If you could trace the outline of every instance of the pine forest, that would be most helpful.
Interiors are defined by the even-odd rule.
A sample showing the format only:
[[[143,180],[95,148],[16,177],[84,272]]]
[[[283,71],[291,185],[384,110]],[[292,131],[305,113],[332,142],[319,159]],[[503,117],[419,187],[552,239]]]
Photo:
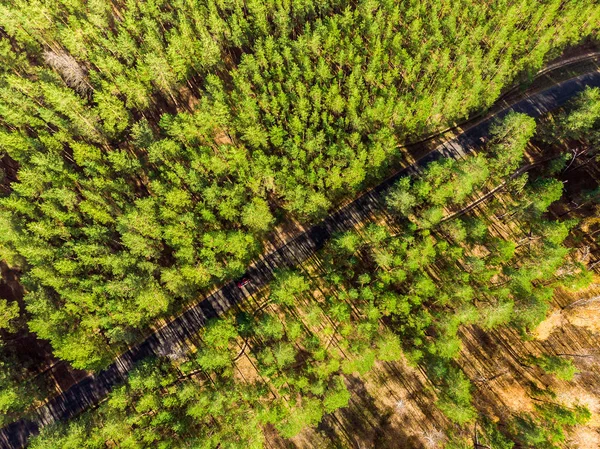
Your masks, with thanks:
[[[595,0],[320,0],[0,0],[0,449],[46,449],[201,449],[395,449],[600,449],[600,4]]]

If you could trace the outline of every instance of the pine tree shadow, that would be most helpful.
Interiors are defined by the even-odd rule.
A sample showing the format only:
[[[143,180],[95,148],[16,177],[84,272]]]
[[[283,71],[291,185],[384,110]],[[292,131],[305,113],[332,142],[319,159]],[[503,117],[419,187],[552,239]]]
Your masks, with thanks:
[[[419,440],[413,435],[409,435],[403,426],[399,426],[392,421],[394,414],[394,410],[378,407],[375,399],[368,391],[363,380],[356,376],[346,376],[346,384],[352,395],[349,406],[339,410],[332,415],[327,415],[318,427],[318,431],[327,436],[332,443],[331,447],[364,449],[371,448],[396,448],[400,447],[408,449],[421,447]]]

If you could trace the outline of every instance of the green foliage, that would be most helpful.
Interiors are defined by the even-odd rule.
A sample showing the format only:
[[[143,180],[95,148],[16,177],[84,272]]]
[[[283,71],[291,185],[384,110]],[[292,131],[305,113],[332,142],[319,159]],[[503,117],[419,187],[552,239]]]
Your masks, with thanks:
[[[449,420],[458,424],[463,425],[473,421],[476,416],[476,410],[469,404],[456,402],[448,398],[442,398],[435,404],[444,414]]]
[[[548,207],[562,196],[563,187],[562,182],[553,178],[548,179],[539,179],[534,182],[530,193],[531,205],[531,209],[534,214],[540,214],[546,211]]]
[[[259,322],[257,326],[256,332],[258,336],[265,338],[271,338],[276,340],[280,340],[284,334],[284,326],[282,322],[275,317],[271,315],[264,315]]]
[[[479,314],[482,320],[480,325],[485,329],[492,329],[500,325],[508,323],[513,315],[514,303],[510,301],[503,302],[499,302],[495,304],[491,304],[481,305],[479,308]]]
[[[295,271],[285,271],[277,274],[271,292],[271,297],[278,303],[293,306],[301,294],[305,292],[310,288],[304,276],[300,273]]]
[[[574,99],[570,101],[564,108],[550,117],[541,133],[541,137],[545,140],[553,143],[557,141],[566,140],[576,140],[588,143],[593,145],[600,141],[600,133],[598,130],[598,124],[600,120],[600,89],[596,87],[588,87]]]
[[[496,424],[488,418],[484,417],[483,421],[481,426],[484,433],[482,440],[486,442],[490,447],[497,449],[512,449],[516,444],[508,438],[502,433],[499,430]]]
[[[572,380],[575,374],[579,372],[571,360],[559,356],[543,355],[539,357],[531,357],[531,362],[541,368],[546,372],[556,375],[557,378],[568,381]]]
[[[313,426],[317,424],[321,421],[323,414],[323,407],[320,402],[314,399],[305,399],[300,406],[293,410],[293,413],[290,414],[285,421],[277,425],[277,429],[284,438],[290,438],[297,435],[299,433],[307,426]]]
[[[394,212],[406,217],[409,216],[417,202],[415,196],[410,191],[410,178],[405,177],[399,180],[386,195],[386,204],[388,208]]]
[[[398,336],[390,332],[385,332],[380,338],[377,344],[378,346],[378,351],[377,358],[384,361],[395,361],[399,360],[402,356],[402,348]]]
[[[348,406],[351,396],[351,395],[344,383],[343,378],[337,377],[334,381],[333,386],[329,388],[327,393],[323,402],[324,410],[327,413],[331,413],[340,408],[343,408]]]
[[[576,100],[571,102],[569,113],[561,120],[559,130],[563,130],[564,136],[575,139],[580,139],[591,138],[598,135],[597,126],[600,116],[600,88],[587,87],[584,91],[579,94]]]
[[[5,299],[0,299],[0,329],[5,329],[9,331],[14,330],[14,323],[16,319],[20,317],[20,309],[18,303],[14,301],[10,303]]]
[[[357,251],[361,244],[361,237],[357,234],[353,232],[346,232],[334,238],[333,243],[334,247],[339,250],[341,254],[352,255]]]
[[[201,333],[201,337],[204,344],[199,350],[196,359],[197,362],[202,369],[208,372],[216,371],[221,372],[231,366],[235,355],[229,348],[238,337],[237,329],[229,319],[213,319],[204,327]]]
[[[120,447],[144,447],[151,444],[161,447],[238,447],[241,441],[247,448],[263,448],[263,437],[261,429],[260,405],[251,387],[231,389],[231,385],[224,384],[214,389],[203,385],[193,378],[177,380],[176,370],[164,361],[159,363],[146,361],[130,374],[127,384],[113,391],[105,402],[96,410],[85,414],[71,423],[47,427],[31,443],[32,448],[63,447],[95,448],[110,444]]]
[[[274,347],[273,352],[274,357],[277,365],[280,369],[284,368],[292,364],[295,360],[296,356],[296,351],[292,344],[280,342]]]
[[[563,286],[574,291],[584,289],[588,287],[593,283],[594,279],[594,275],[592,271],[582,264],[580,264],[577,269],[574,273],[570,273],[562,278],[562,282]]]
[[[271,213],[267,202],[260,198],[254,198],[251,203],[245,206],[242,213],[242,223],[252,230],[260,232],[268,231],[273,223],[274,219]]]
[[[212,319],[204,328],[202,334],[202,339],[207,346],[214,347],[220,349],[227,348],[230,342],[238,337],[238,333],[235,327],[231,321],[227,319]]]
[[[451,435],[449,439],[445,445],[444,444],[444,449],[473,449],[473,444],[471,438],[459,437],[455,435]]]
[[[366,351],[352,360],[348,360],[343,363],[342,370],[346,374],[358,373],[362,375],[366,374],[367,372],[371,370],[375,362],[375,353],[372,351]]]
[[[498,176],[502,177],[508,175],[518,167],[522,159],[524,150],[526,145],[535,132],[535,120],[525,114],[511,112],[504,117],[501,122],[496,124],[489,130],[492,136],[491,143],[491,149],[495,155],[495,159],[491,165],[491,170]]]
[[[450,368],[445,376],[443,380],[444,383],[441,396],[437,402],[437,407],[452,421],[461,425],[473,421],[477,414],[475,409],[471,404],[471,386],[469,381],[461,370]]]
[[[586,423],[591,418],[591,413],[585,407],[577,406],[572,409],[556,403],[544,403],[536,406],[536,414],[523,414],[515,418],[511,424],[510,431],[514,439],[525,447],[548,449],[552,449],[561,447],[561,443],[564,443],[566,436],[565,432],[574,426]]]

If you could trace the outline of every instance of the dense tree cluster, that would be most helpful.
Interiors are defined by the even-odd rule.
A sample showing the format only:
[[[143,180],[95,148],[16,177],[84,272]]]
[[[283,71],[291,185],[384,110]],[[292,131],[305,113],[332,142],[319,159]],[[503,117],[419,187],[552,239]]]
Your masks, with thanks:
[[[482,420],[477,439],[479,444],[496,449],[512,449],[518,447],[537,449],[558,449],[568,442],[567,434],[577,426],[587,423],[591,417],[591,413],[584,407],[577,405],[572,407],[556,402],[556,395],[551,391],[541,390],[533,412],[523,412],[514,417],[507,429],[508,435],[502,433],[494,422],[484,417]],[[452,436],[444,449],[473,449],[472,439]]]
[[[100,367],[121,347],[136,340],[142,329],[215,283],[236,276],[260,250],[262,237],[274,224],[274,210],[283,209],[305,220],[321,216],[334,204],[379,177],[399,155],[397,145],[406,139],[438,128],[490,104],[519,73],[537,70],[547,57],[597,31],[600,9],[588,2],[549,0],[541,6],[527,1],[483,3],[471,0],[457,2],[341,2],[201,1],[18,0],[0,2],[0,141],[10,193],[0,200],[2,258],[23,268],[31,330],[52,342],[56,355],[83,369]]]
[[[592,88],[588,87],[572,101],[569,102],[565,107],[546,118],[540,131],[540,137],[550,143],[563,142],[561,143],[577,142],[579,146],[592,147],[596,145],[600,142],[600,88]]]
[[[187,447],[191,440],[200,447],[262,447],[261,427],[270,424],[284,437],[292,437],[308,426],[316,426],[326,414],[353,404],[345,380],[348,375],[369,373],[377,361],[394,361],[405,355],[410,363],[423,365],[435,388],[438,408],[456,425],[469,425],[480,417],[472,402],[472,386],[457,362],[461,347],[460,326],[476,323],[488,330],[505,324],[527,331],[544,319],[555,285],[568,285],[585,276],[584,268],[572,262],[563,243],[573,223],[549,220],[544,211],[562,195],[562,184],[553,178],[528,180],[525,174],[508,181],[502,195],[485,203],[486,213],[481,217],[466,207],[497,184],[505,182],[520,164],[535,125],[529,117],[512,113],[494,127],[487,152],[458,161],[442,160],[431,164],[415,178],[401,178],[384,197],[387,209],[377,221],[336,236],[317,256],[296,269],[279,272],[267,293],[256,298],[261,303],[209,323],[190,344],[191,352],[173,364],[165,361],[144,365],[104,405],[71,424],[48,429],[33,443],[35,448],[66,446],[71,440],[76,447],[144,446]],[[563,440],[568,429],[590,418],[584,407],[569,408],[554,401],[551,392],[536,392],[545,395],[533,413],[514,415],[500,430],[485,420],[482,439],[508,449],[515,443],[528,447],[549,447]],[[542,357],[534,361],[550,372],[557,366],[555,359]]]
[[[230,389],[226,382],[219,382],[219,391],[202,388],[202,384],[193,380],[178,378],[178,372],[166,362],[146,361],[131,373],[127,384],[112,392],[109,400],[94,413],[88,413],[67,427],[52,429],[32,443],[31,447],[36,449],[65,448],[97,448],[112,447],[137,448],[154,446],[161,448],[217,448],[261,448],[263,439],[259,418],[261,414],[260,404],[256,399],[262,392],[250,385],[245,388]]]
[[[538,357],[532,357],[531,362],[542,368],[545,372],[553,374],[558,378],[568,381],[572,380],[575,374],[579,372],[571,360],[559,356],[543,355]]]

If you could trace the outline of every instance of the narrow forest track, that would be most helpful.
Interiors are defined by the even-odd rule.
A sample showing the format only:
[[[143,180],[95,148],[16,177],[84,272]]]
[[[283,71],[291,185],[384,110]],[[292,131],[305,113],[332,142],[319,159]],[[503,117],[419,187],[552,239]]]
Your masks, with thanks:
[[[482,120],[452,139],[441,144],[411,165],[401,170],[364,194],[272,252],[262,257],[248,269],[245,276],[251,279],[251,283],[240,290],[233,280],[190,308],[120,356],[105,370],[85,378],[60,395],[53,398],[35,411],[31,419],[22,419],[0,429],[0,444],[3,449],[16,449],[24,447],[30,437],[38,433],[41,428],[58,421],[72,418],[100,402],[113,388],[126,380],[128,373],[138,361],[150,356],[162,356],[175,355],[187,350],[187,343],[207,321],[221,315],[268,284],[277,270],[294,267],[315,254],[334,234],[352,229],[369,218],[372,213],[381,208],[382,194],[401,177],[418,173],[428,163],[443,158],[461,158],[480,147],[493,121],[501,118],[512,111],[525,113],[533,117],[538,117],[562,105],[588,86],[600,87],[600,71],[595,70],[557,84],[540,92],[534,93]]]

